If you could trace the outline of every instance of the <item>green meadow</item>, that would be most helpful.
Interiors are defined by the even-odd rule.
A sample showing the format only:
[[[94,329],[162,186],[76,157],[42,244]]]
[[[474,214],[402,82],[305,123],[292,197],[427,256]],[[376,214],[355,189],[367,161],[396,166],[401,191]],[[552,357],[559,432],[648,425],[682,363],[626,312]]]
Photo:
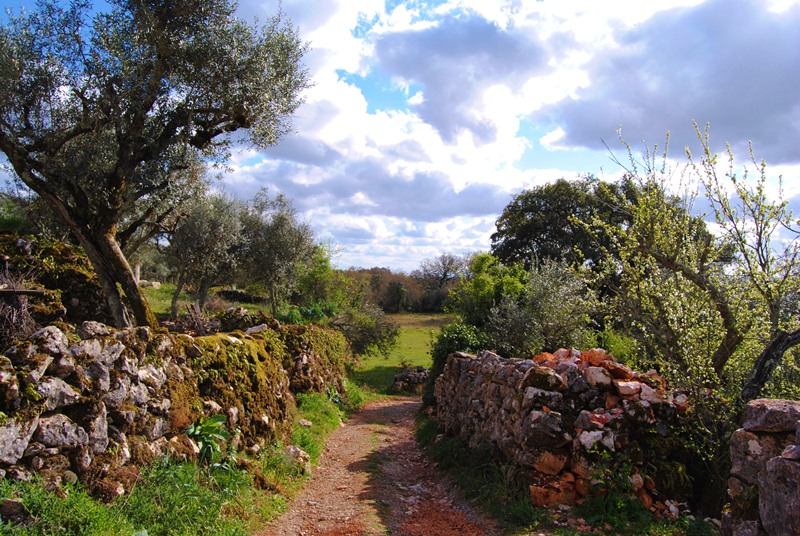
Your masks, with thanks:
[[[394,376],[406,368],[420,366],[429,368],[431,364],[430,347],[432,338],[437,334],[442,325],[450,320],[450,316],[442,314],[421,314],[401,313],[390,315],[390,318],[400,326],[400,332],[397,344],[387,356],[377,355],[362,358],[354,367],[350,376],[353,380],[379,393],[386,393],[392,382]]]

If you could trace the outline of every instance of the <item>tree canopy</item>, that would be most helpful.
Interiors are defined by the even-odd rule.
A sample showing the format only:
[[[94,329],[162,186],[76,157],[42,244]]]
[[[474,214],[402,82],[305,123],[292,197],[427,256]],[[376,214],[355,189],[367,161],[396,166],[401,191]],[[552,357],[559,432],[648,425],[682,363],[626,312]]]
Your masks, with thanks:
[[[571,180],[564,179],[523,191],[515,196],[505,208],[496,223],[497,230],[491,237],[491,251],[502,263],[511,264],[521,261],[527,268],[547,260],[562,261],[581,265],[585,263],[597,265],[603,257],[603,251],[608,245],[586,230],[579,222],[588,222],[597,217],[609,223],[622,224],[626,219],[626,214],[616,209],[615,194],[627,192],[626,184],[603,184],[592,178]]]
[[[234,132],[243,131],[250,142],[260,147],[272,145],[290,130],[290,117],[301,102],[301,91],[308,86],[308,76],[301,62],[307,47],[280,13],[258,27],[235,17],[235,4],[228,0],[112,0],[106,12],[94,12],[89,1],[42,0],[36,10],[11,17],[0,29],[0,146],[17,178],[44,200],[67,225],[87,253],[97,273],[117,325],[156,323],[119,243],[134,236],[135,228],[119,231],[124,222],[144,224],[154,213],[146,207],[154,200],[202,174],[202,163],[225,160]]]

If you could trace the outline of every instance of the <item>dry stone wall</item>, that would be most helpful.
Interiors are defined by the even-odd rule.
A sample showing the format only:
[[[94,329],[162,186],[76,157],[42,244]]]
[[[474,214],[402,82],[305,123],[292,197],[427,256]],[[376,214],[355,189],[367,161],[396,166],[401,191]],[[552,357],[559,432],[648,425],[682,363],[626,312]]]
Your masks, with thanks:
[[[657,444],[670,433],[670,423],[687,408],[686,396],[668,391],[664,379],[654,372],[636,373],[599,348],[583,352],[563,349],[553,354],[545,353],[531,360],[505,359],[489,351],[477,356],[460,353],[452,354],[435,385],[436,413],[440,428],[449,433],[460,435],[476,447],[488,443],[506,458],[529,470],[531,496],[535,504],[571,504],[602,486],[603,470],[624,470],[626,474],[616,476],[628,479],[631,489],[648,508],[672,516],[678,515],[677,504],[660,495],[657,485],[658,477],[645,469],[645,461],[653,462]]]
[[[728,536],[800,536],[800,401],[760,399],[749,402],[745,410],[742,426],[731,436],[731,475],[728,486],[728,493],[731,499],[730,507],[723,516],[723,535]]]
[[[85,322],[75,332],[50,325],[7,350],[0,358],[0,475],[25,480],[36,470],[52,485],[79,480],[106,495],[123,494],[135,480],[137,466],[164,454],[190,458],[197,454],[197,446],[184,434],[189,425],[205,415],[226,414],[228,427],[238,431],[234,438],[237,448],[257,450],[267,442],[287,438],[290,430],[295,391],[322,391],[342,385],[343,354],[329,355],[329,351],[346,351],[346,344],[340,334],[317,327],[292,327],[284,332],[262,325],[249,330],[203,337],[154,332],[147,328],[115,330],[96,322]]]

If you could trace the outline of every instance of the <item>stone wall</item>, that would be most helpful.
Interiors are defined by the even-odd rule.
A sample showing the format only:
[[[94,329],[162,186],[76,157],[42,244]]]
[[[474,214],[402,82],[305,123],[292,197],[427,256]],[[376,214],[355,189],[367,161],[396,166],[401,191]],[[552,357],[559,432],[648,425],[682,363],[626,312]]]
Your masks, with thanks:
[[[660,484],[657,466],[669,468],[669,453],[664,450],[671,423],[678,413],[687,410],[687,397],[668,392],[664,379],[654,372],[636,373],[599,348],[584,352],[563,349],[553,354],[545,353],[531,360],[506,359],[486,351],[478,357],[460,353],[451,355],[435,385],[436,413],[440,429],[467,438],[472,446],[489,444],[504,457],[529,470],[531,497],[536,504],[570,504],[600,487],[610,485],[607,479],[623,480],[648,508],[672,516],[678,515],[677,505],[659,492]]]
[[[723,534],[727,536],[800,536],[800,402],[796,401],[760,399],[752,401],[746,406],[742,426],[731,437],[731,459],[732,465],[728,493],[731,499],[730,507],[723,516]]]
[[[51,484],[79,480],[102,492],[113,495],[125,492],[136,466],[165,454],[189,457],[196,455],[196,445],[184,434],[189,425],[202,417],[218,413],[226,414],[228,427],[239,432],[233,437],[238,449],[256,449],[268,442],[286,439],[291,431],[294,393],[341,388],[347,347],[341,334],[318,327],[292,326],[274,329],[262,324],[250,330],[195,338],[185,335],[154,332],[146,327],[115,330],[96,322],[85,322],[75,331],[49,326],[7,350],[0,358],[0,476],[27,479],[36,470]]]

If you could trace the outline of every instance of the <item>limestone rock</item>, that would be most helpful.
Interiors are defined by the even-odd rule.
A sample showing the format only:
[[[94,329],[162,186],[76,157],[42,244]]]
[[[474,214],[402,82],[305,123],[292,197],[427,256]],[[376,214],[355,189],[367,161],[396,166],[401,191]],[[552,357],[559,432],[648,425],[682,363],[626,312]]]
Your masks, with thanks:
[[[94,321],[84,321],[78,329],[78,335],[85,340],[99,337],[110,336],[110,329],[105,324]]]
[[[222,406],[213,400],[204,400],[203,405],[204,411],[209,415],[214,414],[218,414],[222,412]]]
[[[531,367],[524,375],[516,390],[523,391],[529,387],[533,387],[544,390],[553,391],[566,391],[567,385],[560,375],[553,370],[545,367]]]
[[[800,483],[800,463],[777,456],[766,463],[766,471],[761,474],[758,479],[759,501],[759,512],[762,525],[769,535],[800,535],[800,493],[798,493],[798,483]]]
[[[35,344],[41,353],[46,353],[52,355],[61,355],[67,353],[68,345],[68,341],[67,337],[61,330],[54,326],[48,326],[39,330],[29,337],[29,341]]]
[[[0,462],[7,464],[16,464],[22,457],[35,431],[39,425],[39,418],[37,417],[28,421],[17,421],[13,418],[9,420],[4,426],[0,426]]]
[[[789,460],[800,461],[800,445],[789,445],[782,453],[781,457]]]
[[[756,432],[796,432],[797,423],[800,419],[800,401],[764,399],[757,399],[748,403],[745,409],[742,427],[747,431]]]
[[[29,382],[34,384],[39,382],[44,376],[47,370],[54,361],[54,357],[51,355],[38,353],[28,357],[24,363],[15,362],[14,364],[17,368],[27,372],[27,379]]]
[[[421,392],[425,384],[428,380],[430,371],[422,366],[405,370],[394,376],[392,385],[389,390],[390,393],[413,392]]]
[[[110,373],[107,367],[98,362],[91,362],[85,367],[84,371],[87,378],[95,384],[95,390],[102,392],[107,392],[110,388]]]
[[[45,410],[51,411],[75,404],[80,400],[82,394],[62,380],[56,377],[49,377],[37,385],[36,389],[43,398],[45,403]]]
[[[261,324],[259,325],[253,326],[249,328],[248,328],[244,331],[245,335],[250,335],[263,332],[270,329],[268,325],[266,324]]]
[[[312,471],[311,460],[309,454],[297,446],[291,445],[285,448],[284,453],[300,467],[303,473],[303,474],[310,475]]]
[[[150,399],[150,395],[148,391],[146,386],[138,382],[132,383],[130,387],[129,392],[132,402],[138,407],[144,406]]]
[[[88,444],[88,434],[72,420],[62,414],[56,414],[49,417],[42,417],[39,421],[39,425],[34,435],[34,439],[49,447],[68,448],[75,448],[82,447]]]
[[[542,409],[544,406],[556,411],[560,411],[563,403],[563,396],[560,392],[549,391],[533,387],[529,387],[525,389],[521,406],[521,409],[529,409],[533,408]]]
[[[736,477],[748,484],[755,484],[757,475],[765,466],[769,459],[780,456],[785,447],[785,441],[781,441],[776,437],[771,435],[761,436],[742,428],[735,431],[731,436],[730,444],[731,456],[731,475]]]
[[[166,375],[162,368],[155,367],[154,365],[150,364],[139,369],[138,376],[139,381],[146,385],[155,389],[160,389],[161,387],[167,380]]]
[[[20,398],[19,383],[12,362],[5,356],[0,356],[0,409],[8,413],[14,411],[19,408],[20,402]]]
[[[609,388],[612,384],[612,378],[609,372],[604,368],[596,366],[590,366],[584,371],[584,375],[590,386],[594,388],[600,388],[598,389]]]
[[[54,359],[48,368],[46,372],[51,375],[62,379],[66,378],[76,370],[76,363],[74,357],[68,353]]]
[[[108,429],[108,417],[106,407],[102,401],[94,405],[90,413],[86,429],[88,433],[88,444],[94,454],[101,454],[106,451],[109,444]]]
[[[129,396],[130,384],[130,379],[123,375],[122,377],[116,378],[110,389],[102,398],[102,399],[107,407],[113,409],[118,409]]]
[[[564,429],[561,414],[557,412],[531,411],[529,415],[523,420],[522,432],[524,435],[526,444],[531,447],[535,448],[560,447],[568,443],[571,439]]]

